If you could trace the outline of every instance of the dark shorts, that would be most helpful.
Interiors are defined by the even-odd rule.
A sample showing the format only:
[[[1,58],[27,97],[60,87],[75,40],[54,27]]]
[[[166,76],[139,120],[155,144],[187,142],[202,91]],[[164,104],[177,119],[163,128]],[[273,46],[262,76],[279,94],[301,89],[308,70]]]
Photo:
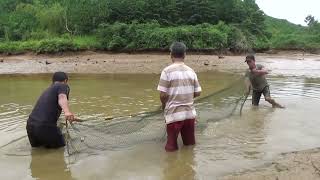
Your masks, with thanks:
[[[269,86],[267,86],[261,91],[259,91],[253,90],[252,99],[252,104],[256,106],[258,106],[260,101],[261,95],[263,94],[265,98],[267,97],[271,97],[270,95],[270,91]]]
[[[43,146],[47,148],[57,148],[65,146],[65,142],[62,134],[60,129],[57,127],[51,126],[37,125],[33,125],[27,124],[26,128],[29,140],[30,143],[32,147],[38,147]]]
[[[195,119],[187,119],[187,120],[175,122],[168,124],[167,125],[167,145],[166,143],[165,150],[168,151],[173,151],[178,150],[178,146],[177,139],[180,132],[181,132],[181,134],[182,140],[184,145],[194,145],[195,143]]]

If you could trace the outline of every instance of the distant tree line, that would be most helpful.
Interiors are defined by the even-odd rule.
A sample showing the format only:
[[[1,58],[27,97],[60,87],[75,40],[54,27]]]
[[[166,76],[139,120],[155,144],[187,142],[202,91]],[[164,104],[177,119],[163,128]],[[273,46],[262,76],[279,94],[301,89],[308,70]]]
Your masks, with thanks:
[[[106,49],[110,50],[151,48],[152,49],[167,48],[170,43],[177,40],[186,42],[189,47],[197,49],[211,48],[218,49],[244,50],[251,48],[264,49],[270,47],[270,40],[272,36],[265,22],[265,16],[254,0],[131,0],[0,0],[0,44],[0,51],[30,48],[28,50],[41,51],[45,49],[58,51],[65,48],[73,50],[89,48]],[[309,18],[309,24],[319,23]],[[18,48],[16,41],[25,43]],[[79,37],[92,37],[80,41]],[[49,47],[49,42],[56,44]]]

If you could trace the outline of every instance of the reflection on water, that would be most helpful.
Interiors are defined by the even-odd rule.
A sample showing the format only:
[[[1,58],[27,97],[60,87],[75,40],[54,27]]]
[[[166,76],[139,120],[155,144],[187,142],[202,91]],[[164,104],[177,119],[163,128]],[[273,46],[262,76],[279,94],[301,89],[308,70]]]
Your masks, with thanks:
[[[33,178],[41,180],[54,180],[58,179],[65,180],[70,180],[74,178],[72,178],[70,170],[68,169],[64,159],[64,149],[62,148],[57,150],[39,149],[32,149],[31,154],[31,162],[30,164],[31,174]]]
[[[181,150],[176,152],[170,153],[165,157],[165,161],[163,171],[163,176],[164,174],[163,180],[175,180],[179,179],[188,180],[194,180],[196,175],[195,168],[195,159],[194,161],[195,156],[194,147],[183,147],[185,148],[181,148]]]
[[[234,110],[233,116],[227,116],[222,119],[217,117],[223,112],[229,112],[233,108],[225,106],[228,102],[232,102],[242,94],[236,94],[241,90],[237,89],[221,95],[212,102],[202,101],[197,104],[199,114],[196,136],[197,145],[192,148],[181,147],[179,152],[173,153],[167,153],[163,150],[164,142],[154,141],[143,144],[136,143],[122,149],[107,150],[92,156],[79,155],[76,160],[68,161],[68,156],[61,151],[54,152],[41,150],[31,151],[26,139],[25,124],[27,117],[40,93],[50,84],[50,76],[8,76],[0,76],[0,169],[4,170],[0,175],[0,179],[20,179],[24,177],[46,179],[50,178],[59,179],[111,179],[211,179],[224,174],[253,167],[269,160],[280,153],[311,148],[320,146],[318,139],[320,132],[315,127],[320,127],[320,120],[316,115],[320,106],[319,96],[320,84],[320,79],[315,77],[291,77],[279,76],[269,77],[271,94],[276,100],[285,105],[287,109],[274,109],[262,99],[259,108],[251,107],[251,97],[245,104],[241,118],[239,114],[239,109]],[[114,117],[133,114],[158,109],[160,104],[158,94],[155,90],[158,80],[158,75],[71,75],[70,81],[71,93],[71,109],[84,120],[101,121],[110,116]],[[203,73],[199,75],[200,82],[204,89],[203,96],[207,95],[229,86],[239,76],[220,73]],[[146,126],[148,131],[160,130],[159,126]],[[18,169],[15,174],[8,170],[14,167]],[[115,136],[115,141],[121,139],[119,134],[119,139]],[[138,132],[139,136],[146,132]],[[201,122],[207,122],[203,127]],[[55,173],[45,173],[50,170]],[[117,129],[113,129],[117,135]]]

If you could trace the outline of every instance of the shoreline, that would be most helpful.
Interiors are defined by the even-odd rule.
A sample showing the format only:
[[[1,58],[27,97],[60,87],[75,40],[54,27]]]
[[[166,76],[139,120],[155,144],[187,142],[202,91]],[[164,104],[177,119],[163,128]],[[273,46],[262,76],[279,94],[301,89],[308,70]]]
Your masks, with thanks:
[[[154,54],[161,55],[169,53],[169,49],[165,48],[160,49],[147,49],[125,50],[127,49],[119,50],[114,50],[92,49],[85,49],[73,50],[69,50],[58,52],[36,53],[38,52],[27,50],[28,51],[5,52],[0,52],[0,56],[6,56],[27,55],[31,55],[38,56],[36,55],[54,56],[67,55],[76,54],[80,54],[84,52],[90,52],[106,54],[133,54],[131,55],[138,54]],[[248,51],[244,50],[226,50],[228,49],[222,50],[213,49],[207,48],[209,49],[188,49],[188,53],[192,55],[211,55],[234,56],[240,56],[249,53],[253,52],[263,54],[289,54],[293,52],[305,53],[306,54],[320,55],[320,49],[315,48],[311,49],[297,48],[289,49],[282,48],[278,49],[274,48],[264,49],[253,49]]]
[[[84,52],[70,53],[63,53],[59,55],[47,55],[43,54],[37,55],[33,54],[13,55],[0,55],[0,74],[27,74],[48,73],[52,73],[56,71],[64,71],[68,73],[101,74],[133,74],[137,73],[142,74],[160,74],[162,69],[171,63],[169,52],[157,53],[136,54],[120,53],[112,53],[112,54],[103,52],[83,51]],[[216,55],[195,54],[191,52],[192,53],[187,53],[185,63],[191,67],[197,72],[217,71],[235,73],[242,72],[248,67],[244,62],[245,55],[220,56]],[[267,58],[287,58],[295,60],[300,60],[307,58],[317,57],[319,59],[318,55],[308,54],[304,54],[298,51],[284,51],[276,54],[256,53],[257,61]]]
[[[320,180],[320,148],[316,148],[307,150],[297,151],[286,153],[281,154],[271,162],[263,165],[259,167],[256,167],[250,170],[246,170],[238,173],[236,173],[219,178],[221,180],[299,180],[303,179],[308,180]]]
[[[46,73],[52,73],[56,71],[64,71],[68,73],[80,73],[113,74],[133,74],[137,73],[144,74],[160,74],[162,69],[171,63],[170,57],[169,53],[165,53],[157,54],[153,53],[143,54],[130,54],[122,53],[118,54],[100,53],[89,51],[77,53],[65,53],[61,55],[40,55],[28,54],[20,55],[0,56],[0,74],[23,74]],[[243,57],[239,56],[231,56],[219,57],[215,55],[187,54],[185,62],[197,72],[201,72],[223,70],[238,69],[238,64],[242,61]],[[245,64],[241,63],[242,67],[241,69],[245,68]]]

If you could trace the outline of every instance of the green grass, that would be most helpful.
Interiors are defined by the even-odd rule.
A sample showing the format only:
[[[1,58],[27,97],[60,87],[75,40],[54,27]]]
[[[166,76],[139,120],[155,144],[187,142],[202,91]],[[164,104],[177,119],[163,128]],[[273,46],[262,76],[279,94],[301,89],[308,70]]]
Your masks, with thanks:
[[[100,46],[100,44],[95,36],[77,36],[72,38],[63,36],[64,37],[58,37],[48,38],[40,40],[15,41],[13,42],[0,42],[0,53],[15,54],[23,53],[31,51],[33,52],[40,53],[56,53],[66,51],[74,51],[92,49],[98,49]]]
[[[101,43],[100,42],[96,36],[77,36],[73,38],[73,42],[77,47],[79,50],[94,49],[99,49],[101,47]]]

